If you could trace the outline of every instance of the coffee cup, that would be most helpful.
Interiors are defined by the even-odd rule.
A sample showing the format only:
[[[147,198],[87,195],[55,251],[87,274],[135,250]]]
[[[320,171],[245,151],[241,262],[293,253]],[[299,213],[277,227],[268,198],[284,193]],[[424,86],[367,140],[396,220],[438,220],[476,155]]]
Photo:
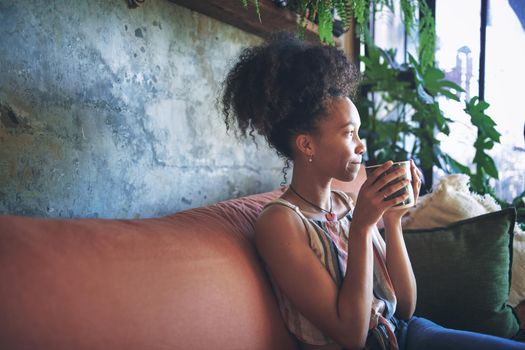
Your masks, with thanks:
[[[402,209],[412,207],[415,205],[415,198],[413,189],[412,185],[411,162],[409,161],[403,161],[399,162],[394,162],[393,165],[382,174],[381,177],[392,172],[401,167],[405,169],[405,175],[399,177],[389,183],[389,186],[405,179],[411,180],[406,186],[399,190],[389,196],[385,197],[384,200],[387,201],[399,196],[407,192],[409,194],[408,198],[392,207],[392,209]],[[383,165],[374,165],[372,166],[367,166],[365,167],[367,178],[378,168]]]

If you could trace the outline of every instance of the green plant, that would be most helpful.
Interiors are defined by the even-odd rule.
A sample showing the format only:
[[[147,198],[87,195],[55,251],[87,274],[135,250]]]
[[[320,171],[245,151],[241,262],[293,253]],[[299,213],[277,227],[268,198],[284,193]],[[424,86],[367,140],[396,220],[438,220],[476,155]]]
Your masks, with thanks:
[[[499,143],[500,134],[495,128],[495,123],[485,112],[489,104],[475,97],[468,101],[464,110],[470,117],[473,126],[479,130],[474,144],[475,154],[472,164],[476,167],[474,172],[466,165],[460,163],[451,156],[440,149],[440,141],[435,137],[436,133],[449,134],[449,123],[454,122],[445,116],[439,105],[439,97],[444,96],[460,103],[457,93],[464,90],[453,82],[445,79],[444,73],[436,67],[423,67],[413,56],[409,55],[409,62],[401,64],[395,63],[395,50],[383,50],[369,43],[367,56],[362,56],[361,61],[366,64],[363,76],[363,95],[358,104],[358,108],[362,117],[364,138],[366,138],[370,162],[379,163],[391,159],[415,158],[419,162],[422,168],[430,170],[435,165],[448,172],[453,171],[468,174],[471,178],[471,186],[477,193],[490,193],[492,189],[489,185],[489,178],[498,179],[498,173],[494,161],[485,151],[492,149],[495,143]]]
[[[346,31],[354,20],[361,29],[365,27],[370,14],[370,8],[381,8],[386,7],[394,11],[393,0],[291,0],[283,2],[286,8],[299,14],[300,18],[297,28],[298,37],[304,37],[304,33],[309,21],[317,24],[320,41],[327,44],[336,45],[333,37],[334,23],[341,23],[343,31]],[[404,23],[411,33],[417,32],[420,39],[419,56],[423,58],[424,64],[432,64],[435,46],[435,29],[431,12],[427,5],[425,0],[400,0]],[[259,0],[253,0],[259,20],[261,21],[259,5]],[[419,9],[421,17],[418,22],[414,20]],[[244,7],[248,7],[248,0],[241,0]]]
[[[400,159],[415,158],[423,169],[431,170],[434,164],[445,169],[450,157],[442,152],[439,146],[440,142],[435,136],[436,131],[448,135],[450,119],[445,117],[439,106],[438,97],[443,95],[458,101],[457,92],[464,91],[453,82],[444,79],[444,73],[434,67],[425,67],[409,54],[409,63],[398,64],[395,60],[395,50],[382,50],[369,41],[367,55],[360,58],[364,65],[362,97],[358,100],[358,108],[361,115],[363,136],[367,141],[368,154],[370,163],[380,163],[390,159]]]
[[[497,168],[492,158],[486,152],[494,147],[494,144],[500,142],[500,134],[495,128],[496,124],[484,111],[490,106],[487,102],[478,100],[478,97],[473,97],[471,100],[466,102],[465,112],[470,115],[471,123],[478,129],[477,138],[474,144],[475,150],[475,154],[472,162],[474,166],[475,172],[465,165],[459,164],[453,157],[448,157],[447,161],[453,171],[464,173],[470,176],[470,182],[472,190],[481,193],[489,193],[501,202],[496,196],[492,187],[489,183],[490,178],[498,179],[499,177]]]
[[[256,11],[259,21],[262,22],[260,14],[260,11],[259,0],[253,0],[253,1]],[[246,9],[248,6],[248,0],[241,0],[243,4],[243,5]]]
[[[399,0],[406,34],[417,44],[417,58],[409,55],[407,63],[396,63],[394,50],[381,50],[375,46],[367,30],[367,23],[372,11],[381,10],[386,7],[389,11],[394,12],[394,0],[289,0],[285,6],[300,15],[297,31],[298,37],[303,37],[308,21],[317,23],[320,42],[334,46],[333,32],[334,24],[339,20],[345,30],[355,21],[356,32],[361,42],[367,45],[367,55],[359,57],[364,64],[362,97],[357,103],[361,115],[363,136],[367,141],[369,161],[377,163],[390,159],[401,160],[413,157],[422,168],[428,184],[432,184],[432,169],[434,165],[448,172],[460,172],[470,176],[471,190],[481,194],[490,194],[504,207],[513,206],[518,209],[518,221],[525,229],[525,192],[508,203],[497,197],[490,183],[491,179],[498,179],[498,172],[495,163],[487,152],[499,141],[500,135],[495,128],[496,124],[485,112],[490,104],[475,97],[465,103],[464,112],[470,116],[471,123],[478,131],[474,145],[475,155],[470,165],[462,164],[441,149],[435,133],[449,134],[449,125],[453,120],[445,116],[439,105],[439,98],[443,96],[461,103],[457,95],[464,90],[451,81],[445,79],[445,74],[435,66],[434,58],[436,38],[434,17],[425,0]],[[253,0],[260,20],[258,0]],[[246,7],[249,0],[241,0]]]
[[[304,31],[307,25],[307,20],[318,24],[318,33],[321,42],[333,45],[335,44],[333,37],[334,22],[336,21],[336,16],[339,17],[344,31],[348,29],[351,22],[355,14],[361,18],[364,14],[364,9],[366,5],[366,0],[356,0],[352,1],[344,0],[319,0],[315,1],[307,0],[297,0],[289,2],[289,9],[299,13],[301,19],[297,28],[297,32],[300,37],[304,36]]]
[[[489,194],[504,208],[513,206],[517,209],[519,226],[525,230],[525,191],[509,202],[498,197],[490,181],[499,178],[498,171],[493,159],[487,152],[500,142],[500,134],[496,128],[496,122],[485,112],[490,105],[476,96],[467,101],[463,110],[469,117],[473,127],[477,128],[477,136],[473,146],[476,152],[470,164],[463,164],[441,150],[439,141],[435,136],[437,131],[449,135],[449,123],[454,122],[445,116],[439,105],[439,97],[444,96],[457,102],[462,103],[456,94],[464,90],[454,83],[445,79],[444,73],[436,67],[422,68],[415,58],[409,55],[409,62],[401,64],[395,63],[395,50],[383,50],[369,43],[367,56],[360,57],[366,68],[363,75],[363,97],[356,102],[362,121],[362,137],[366,139],[369,159],[369,163],[381,163],[391,159],[398,160],[413,158],[423,169],[426,174],[431,174],[434,165],[448,173],[464,173],[470,177],[470,190],[480,194]]]

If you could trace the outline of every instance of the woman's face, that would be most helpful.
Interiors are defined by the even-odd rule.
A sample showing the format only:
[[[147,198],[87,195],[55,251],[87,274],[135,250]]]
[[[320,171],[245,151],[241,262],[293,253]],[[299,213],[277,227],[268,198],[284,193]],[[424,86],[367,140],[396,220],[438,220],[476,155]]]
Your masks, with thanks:
[[[315,149],[314,151],[313,162],[320,174],[342,181],[351,181],[356,177],[362,161],[362,156],[365,151],[365,148],[358,135],[359,128],[361,124],[358,112],[352,101],[346,97],[333,97],[328,107],[328,113],[319,121],[317,131],[312,137]]]

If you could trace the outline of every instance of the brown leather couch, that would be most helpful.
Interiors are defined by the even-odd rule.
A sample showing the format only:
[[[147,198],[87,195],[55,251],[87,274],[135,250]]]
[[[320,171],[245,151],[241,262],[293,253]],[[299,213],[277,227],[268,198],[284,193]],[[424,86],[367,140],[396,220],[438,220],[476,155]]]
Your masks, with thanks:
[[[105,219],[50,219],[0,215],[0,349],[19,350],[117,350],[212,349],[298,349],[297,344],[285,328],[271,287],[253,244],[254,223],[264,204],[281,194],[277,191],[230,200],[206,207],[193,209],[160,218],[131,220]],[[355,183],[335,185],[338,189],[355,190],[363,179]]]

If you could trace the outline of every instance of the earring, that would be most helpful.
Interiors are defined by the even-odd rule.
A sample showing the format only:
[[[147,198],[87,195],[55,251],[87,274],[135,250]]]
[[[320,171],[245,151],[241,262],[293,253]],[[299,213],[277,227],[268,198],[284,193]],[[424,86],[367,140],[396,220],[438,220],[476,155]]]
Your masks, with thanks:
[[[310,164],[313,160],[312,156],[309,156],[308,161]]]

